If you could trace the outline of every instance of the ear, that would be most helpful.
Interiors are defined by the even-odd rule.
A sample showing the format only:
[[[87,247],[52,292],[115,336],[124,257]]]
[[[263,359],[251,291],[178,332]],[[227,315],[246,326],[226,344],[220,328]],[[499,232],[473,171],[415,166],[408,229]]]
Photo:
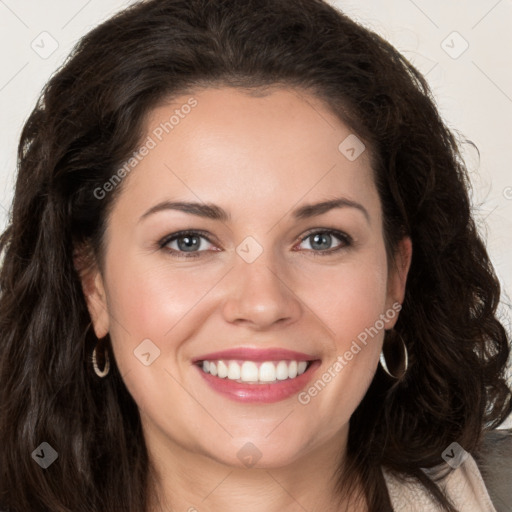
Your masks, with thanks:
[[[390,308],[395,304],[395,308],[397,303],[401,305],[404,301],[406,286],[406,282],[412,259],[412,240],[407,236],[400,240],[396,249],[394,261],[390,262],[388,274],[388,282],[387,291],[386,310]],[[398,314],[394,320],[389,323],[389,328],[393,328],[398,318]]]
[[[75,268],[80,278],[82,289],[90,315],[93,327],[97,338],[100,339],[106,336],[109,331],[110,323],[106,294],[103,277],[96,262],[86,249],[82,248],[74,250],[73,260]]]

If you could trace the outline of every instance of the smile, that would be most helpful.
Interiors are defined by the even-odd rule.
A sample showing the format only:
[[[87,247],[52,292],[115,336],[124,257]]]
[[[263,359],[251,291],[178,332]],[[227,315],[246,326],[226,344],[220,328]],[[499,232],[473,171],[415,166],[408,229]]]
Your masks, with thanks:
[[[277,402],[289,398],[303,390],[312,378],[321,361],[313,355],[281,349],[267,349],[239,348],[204,355],[193,360],[194,364],[203,380],[210,389],[235,401],[254,403],[268,403]]]
[[[226,360],[209,361],[204,360],[201,367],[203,371],[219,378],[224,378],[241,383],[247,383],[260,384],[293,379],[305,372],[310,362],[304,361],[270,361],[260,362],[248,361]]]

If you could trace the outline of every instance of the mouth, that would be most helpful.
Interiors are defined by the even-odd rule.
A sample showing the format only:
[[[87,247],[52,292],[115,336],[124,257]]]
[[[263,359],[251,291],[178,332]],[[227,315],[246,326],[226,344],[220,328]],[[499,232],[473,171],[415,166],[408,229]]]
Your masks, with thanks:
[[[269,361],[259,362],[247,360],[204,360],[201,362],[197,363],[203,372],[219,378],[231,380],[239,383],[256,384],[264,384],[296,378],[301,375],[306,371],[313,361],[298,361],[294,360],[290,361],[283,360],[279,361]]]
[[[201,376],[212,389],[236,401],[268,403],[275,402],[289,398],[303,389],[312,377],[315,369],[320,366],[321,360],[311,355],[278,349],[258,350],[252,349],[234,349],[234,350],[205,355],[193,361]]]

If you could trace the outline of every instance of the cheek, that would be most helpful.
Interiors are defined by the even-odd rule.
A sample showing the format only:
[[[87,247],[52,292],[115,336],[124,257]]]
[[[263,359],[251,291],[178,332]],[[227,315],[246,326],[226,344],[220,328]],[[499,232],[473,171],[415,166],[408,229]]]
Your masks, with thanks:
[[[108,279],[110,322],[110,335],[117,364],[126,384],[142,408],[154,395],[154,389],[162,389],[162,383],[171,384],[169,372],[181,382],[187,368],[182,347],[187,347],[186,342],[202,330],[203,322],[213,311],[214,305],[209,302],[212,291],[227,270],[220,266],[200,271],[200,267],[172,265],[164,258],[136,255],[123,257],[122,265],[111,265]],[[150,365],[146,366],[148,356],[142,356],[149,352]],[[174,386],[166,387],[172,395]]]
[[[175,380],[182,382],[186,367],[179,364],[180,348],[183,341],[189,339],[202,324],[194,320],[202,310],[202,300],[217,280],[206,272],[195,272],[173,269],[165,262],[161,263],[147,257],[125,257],[121,266],[110,266],[108,286],[109,291],[110,332],[116,361],[126,386],[142,411],[147,411],[151,417],[156,407],[166,410],[167,400],[172,399],[181,403],[182,411],[189,403],[189,398]],[[164,422],[173,422],[172,412],[165,412],[166,418]]]
[[[329,337],[335,339],[339,349],[356,337],[363,331],[374,324],[385,311],[387,294],[387,270],[385,256],[381,250],[376,247],[374,251],[368,251],[364,257],[354,256],[353,260],[345,262],[335,267],[322,268],[303,276],[297,293],[322,322],[329,333]]]
[[[111,274],[110,287],[114,292],[111,298],[110,308],[117,321],[124,326],[135,337],[148,337],[152,336],[157,339],[170,338],[170,334],[190,315],[219,279],[215,272],[195,270],[191,268],[173,268],[164,261],[155,263],[151,258],[141,258],[124,262],[122,271],[116,270]]]
[[[146,338],[152,339],[161,349],[168,348],[171,339],[185,339],[201,326],[201,322],[194,322],[194,318],[207,316],[215,310],[215,299],[229,280],[225,266],[221,264],[199,262],[194,264],[185,263],[181,266],[162,258],[135,256],[122,258],[122,264],[110,266],[108,288],[113,292],[109,297],[109,307],[112,317],[111,334],[117,332],[124,339],[129,332],[134,348]],[[328,337],[343,341],[358,335],[364,329],[374,324],[385,307],[386,295],[387,273],[384,247],[373,246],[362,253],[355,253],[337,265],[324,265],[312,260],[306,260],[285,270],[280,277],[289,287],[308,312],[308,308],[324,325]]]
[[[327,356],[317,377],[299,396],[299,403],[305,405],[311,416],[324,418],[326,425],[322,432],[327,438],[349,421],[350,417],[364,396],[373,378],[378,363],[384,331],[381,317],[385,315],[386,299],[387,269],[378,258],[369,258],[365,264],[343,267],[330,276],[323,286],[316,289],[329,292],[311,296],[312,304],[316,302],[315,310],[329,329],[330,345],[327,349]]]

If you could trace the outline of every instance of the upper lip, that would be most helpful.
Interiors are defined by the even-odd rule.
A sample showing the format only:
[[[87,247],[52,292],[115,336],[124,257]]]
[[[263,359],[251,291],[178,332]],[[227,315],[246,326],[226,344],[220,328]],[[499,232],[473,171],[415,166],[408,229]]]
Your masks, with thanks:
[[[197,363],[206,360],[210,361],[215,360],[230,360],[267,361],[295,360],[296,361],[312,361],[319,358],[313,355],[280,348],[269,348],[263,349],[259,348],[239,347],[210,353],[194,358],[192,363]]]

